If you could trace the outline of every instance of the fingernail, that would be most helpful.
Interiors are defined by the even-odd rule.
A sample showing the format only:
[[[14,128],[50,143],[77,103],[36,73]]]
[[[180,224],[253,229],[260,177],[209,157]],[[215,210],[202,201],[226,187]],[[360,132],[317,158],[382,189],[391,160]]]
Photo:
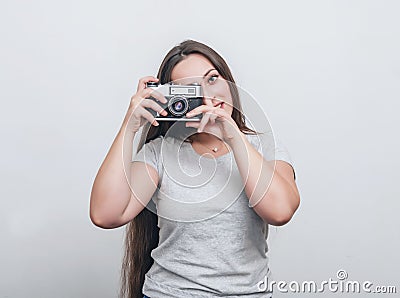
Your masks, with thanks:
[[[198,128],[197,132],[199,132],[199,133],[203,131],[199,128]]]

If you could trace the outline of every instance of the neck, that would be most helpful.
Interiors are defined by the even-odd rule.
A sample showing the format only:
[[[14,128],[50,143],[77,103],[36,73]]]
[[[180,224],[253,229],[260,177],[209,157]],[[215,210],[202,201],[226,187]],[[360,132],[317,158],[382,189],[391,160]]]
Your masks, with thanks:
[[[221,139],[216,136],[212,134],[201,132],[203,133],[197,133],[192,136],[192,139],[193,141],[201,143],[205,145],[213,145],[217,144],[221,142]]]

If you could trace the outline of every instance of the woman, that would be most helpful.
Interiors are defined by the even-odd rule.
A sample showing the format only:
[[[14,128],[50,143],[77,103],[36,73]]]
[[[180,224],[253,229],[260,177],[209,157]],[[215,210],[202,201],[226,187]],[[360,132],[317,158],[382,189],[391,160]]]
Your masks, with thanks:
[[[270,276],[268,265],[266,238],[269,224],[278,226],[287,223],[292,217],[299,205],[300,200],[290,159],[283,147],[278,148],[269,156],[256,148],[257,133],[246,126],[237,88],[229,68],[223,58],[212,49],[199,42],[188,40],[170,50],[162,62],[157,77],[146,77],[141,79],[119,132],[97,174],[91,194],[90,215],[93,223],[102,228],[114,228],[127,224],[125,245],[126,249],[122,270],[122,297],[209,297],[222,296],[270,297],[271,291],[261,292],[260,283]],[[165,98],[145,85],[149,82],[184,84],[201,84],[204,93],[203,104],[185,115],[188,119],[201,115],[201,121],[174,122],[170,121],[156,121],[149,109],[166,116],[159,103],[167,103]],[[195,184],[204,177],[192,175],[177,181],[174,170],[181,167],[189,172],[199,169],[199,156],[203,162],[200,168],[207,172],[208,167],[214,165],[214,172],[205,183]],[[132,141],[136,133],[143,126],[137,154],[132,161]],[[157,212],[148,211],[154,203]],[[228,184],[223,183],[229,175]],[[149,99],[150,95],[158,101]]]

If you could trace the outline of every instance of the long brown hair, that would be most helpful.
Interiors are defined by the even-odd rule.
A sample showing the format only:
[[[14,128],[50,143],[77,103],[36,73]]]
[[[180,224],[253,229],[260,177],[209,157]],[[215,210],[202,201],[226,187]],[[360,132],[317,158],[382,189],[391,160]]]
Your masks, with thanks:
[[[157,215],[145,208],[128,224],[127,223],[125,241],[125,254],[123,260],[121,274],[121,285],[120,298],[143,298],[142,290],[146,273],[150,268],[154,262],[150,254],[153,249],[157,247],[159,238],[159,229],[157,225]],[[190,40],[186,40],[169,51],[162,62],[157,75],[162,85],[171,82],[171,75],[173,68],[190,54],[201,54],[210,61],[219,73],[229,84],[233,105],[232,117],[241,131],[246,134],[256,134],[257,132],[246,126],[245,116],[243,114],[238,90],[230,70],[224,59],[216,52],[211,48],[206,45],[196,41]],[[164,136],[173,123],[160,121],[158,126],[153,126],[148,122],[144,125],[138,147],[137,151],[138,153],[144,144],[160,136]],[[185,140],[191,142],[190,137]]]

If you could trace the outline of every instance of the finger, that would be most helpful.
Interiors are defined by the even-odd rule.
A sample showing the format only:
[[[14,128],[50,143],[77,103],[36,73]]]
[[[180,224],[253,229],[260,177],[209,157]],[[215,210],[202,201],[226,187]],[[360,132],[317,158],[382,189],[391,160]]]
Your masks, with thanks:
[[[148,111],[144,109],[143,110],[142,112],[141,110],[141,116],[147,120],[153,125],[155,126],[159,126],[159,124],[156,120],[154,116]]]
[[[163,95],[155,90],[154,90],[150,88],[145,88],[139,92],[139,96],[143,98],[152,98],[156,100],[165,104],[167,103],[167,101]]]
[[[167,103],[167,99],[159,92],[157,90],[153,90],[154,89],[148,88],[151,89],[152,91],[149,95],[153,98],[165,104]]]
[[[218,116],[214,119],[218,120],[218,118],[228,119],[232,117],[223,109],[218,108],[214,110],[213,109],[213,113]]]
[[[202,121],[201,119],[200,124],[198,128],[198,132],[202,132],[204,128],[208,122],[211,115],[209,114],[211,113],[207,113],[202,117]]]
[[[154,90],[150,88],[146,88],[142,90],[138,93],[140,97],[144,99],[145,98],[149,98],[153,96],[151,96],[154,91]]]
[[[185,126],[188,127],[198,128],[200,124],[199,122],[186,122]]]
[[[213,107],[205,105],[200,105],[202,106],[197,107],[186,114],[187,118],[188,116],[189,118],[202,113],[204,112],[208,112],[208,111],[212,110]]]
[[[159,79],[153,76],[147,76],[140,79],[137,88],[137,92],[138,92],[146,88],[146,83],[149,82],[158,82],[159,80]]]
[[[210,122],[211,124],[215,124],[215,119],[219,116],[216,114],[212,114],[210,117]]]
[[[155,111],[162,115],[167,116],[168,114],[168,112],[166,110],[153,100],[145,98],[146,99],[142,99],[141,104],[143,107],[150,108]]]

